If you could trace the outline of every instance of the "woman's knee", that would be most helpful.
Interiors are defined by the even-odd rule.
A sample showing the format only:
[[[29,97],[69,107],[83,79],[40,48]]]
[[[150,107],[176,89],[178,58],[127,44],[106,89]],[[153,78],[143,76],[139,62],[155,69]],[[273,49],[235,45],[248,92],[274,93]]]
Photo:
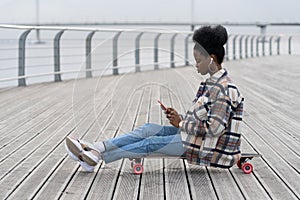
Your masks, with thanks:
[[[147,123],[145,124],[141,127],[143,132],[145,133],[147,137],[153,136],[157,134],[162,130],[163,126],[157,124],[151,123]]]
[[[142,127],[148,128],[151,127],[156,126],[158,124],[150,123],[145,123]]]

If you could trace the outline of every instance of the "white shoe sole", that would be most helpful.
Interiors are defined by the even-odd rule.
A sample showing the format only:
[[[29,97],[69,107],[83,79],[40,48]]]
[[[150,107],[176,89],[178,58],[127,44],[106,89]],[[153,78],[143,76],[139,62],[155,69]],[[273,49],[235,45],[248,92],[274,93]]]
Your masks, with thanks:
[[[79,141],[68,136],[66,139],[66,141],[65,146],[68,153],[73,160],[77,161],[81,161],[85,162],[89,165],[93,167],[97,165],[99,161],[97,156],[95,156],[92,152],[88,151],[85,151],[82,147]]]
[[[94,170],[95,166],[91,166],[87,164],[87,163],[83,161],[79,161],[81,166],[85,171],[90,172],[94,172]]]
[[[77,156],[71,152],[69,148],[68,149],[67,140],[65,143],[65,148],[69,156],[75,161],[79,161],[79,160],[78,156]]]
[[[87,163],[92,166],[96,166],[99,162],[98,157],[93,154],[92,152],[88,151],[83,151],[82,154],[82,160],[86,162]]]

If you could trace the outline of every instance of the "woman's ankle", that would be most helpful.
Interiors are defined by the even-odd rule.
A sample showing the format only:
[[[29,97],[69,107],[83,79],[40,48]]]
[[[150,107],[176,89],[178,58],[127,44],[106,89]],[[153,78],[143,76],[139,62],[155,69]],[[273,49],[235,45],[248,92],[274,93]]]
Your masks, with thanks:
[[[100,142],[96,142],[94,143],[94,147],[95,147],[97,151],[98,149],[98,153],[100,153],[100,154],[106,150],[104,143],[102,141]]]

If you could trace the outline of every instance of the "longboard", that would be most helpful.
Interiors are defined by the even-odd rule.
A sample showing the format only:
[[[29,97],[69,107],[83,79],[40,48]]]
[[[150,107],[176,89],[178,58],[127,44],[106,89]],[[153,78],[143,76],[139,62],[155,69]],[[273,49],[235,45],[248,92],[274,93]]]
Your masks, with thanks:
[[[237,163],[238,168],[242,169],[244,173],[249,174],[253,171],[254,167],[253,166],[249,161],[253,159],[255,157],[259,157],[263,156],[261,154],[251,153],[242,153],[241,156],[240,160]],[[135,159],[130,159],[131,161],[131,166],[133,170],[133,173],[138,175],[143,173],[144,169],[142,162],[142,158],[137,158]],[[149,157],[154,158],[178,158],[185,159],[184,157],[172,156],[165,155],[159,154],[155,155],[154,153],[154,155],[150,155]]]

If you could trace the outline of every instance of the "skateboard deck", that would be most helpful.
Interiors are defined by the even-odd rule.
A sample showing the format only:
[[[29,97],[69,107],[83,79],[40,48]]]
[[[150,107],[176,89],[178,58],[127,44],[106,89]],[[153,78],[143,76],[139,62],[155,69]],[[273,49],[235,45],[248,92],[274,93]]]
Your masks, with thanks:
[[[254,170],[254,169],[253,165],[248,161],[252,160],[255,157],[259,157],[263,156],[261,154],[253,153],[242,153],[240,159],[237,163],[238,168],[242,169],[244,173],[249,174]],[[143,173],[144,169],[142,162],[142,159],[144,158],[138,158],[134,159],[130,159],[131,161],[131,166],[133,170],[133,173],[138,175]],[[184,157],[172,156],[157,154],[158,155],[154,155],[148,156],[151,158],[179,158],[184,159]]]

